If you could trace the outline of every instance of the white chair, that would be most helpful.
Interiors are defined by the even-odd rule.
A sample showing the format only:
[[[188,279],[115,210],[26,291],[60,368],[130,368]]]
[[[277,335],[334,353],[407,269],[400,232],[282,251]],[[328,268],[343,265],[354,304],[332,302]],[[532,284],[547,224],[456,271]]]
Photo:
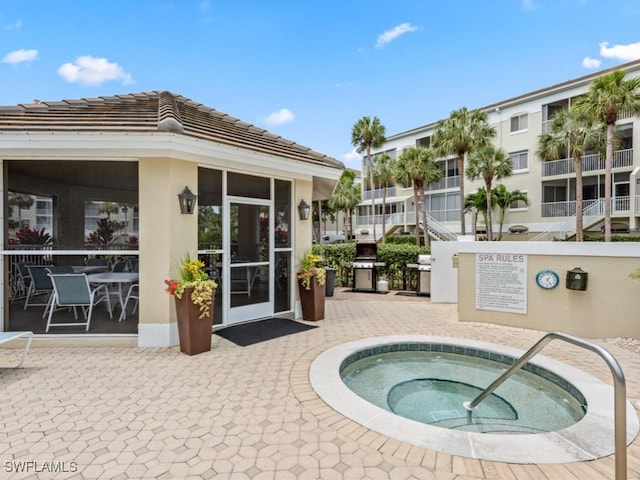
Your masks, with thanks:
[[[93,310],[94,306],[101,302],[106,302],[110,318],[113,318],[108,289],[106,285],[102,284],[92,289],[85,274],[49,274],[53,287],[53,297],[45,332],[48,332],[51,326],[86,326],[86,331],[89,330]],[[75,322],[60,322],[52,323],[53,312],[58,308],[73,307],[74,311]],[[78,321],[76,307],[81,307],[84,318],[84,322]]]
[[[128,292],[123,305],[122,308],[119,319],[120,323],[126,316],[126,310],[129,300],[135,300],[135,304],[131,313],[135,313],[138,305],[139,297],[138,292],[139,288],[139,284],[135,283],[129,287]]]

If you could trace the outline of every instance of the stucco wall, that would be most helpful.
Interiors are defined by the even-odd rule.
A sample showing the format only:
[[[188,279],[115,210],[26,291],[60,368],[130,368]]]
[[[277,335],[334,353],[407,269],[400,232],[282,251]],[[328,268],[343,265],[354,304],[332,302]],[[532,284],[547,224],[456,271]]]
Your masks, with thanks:
[[[640,243],[615,243],[505,242],[458,242],[458,312],[460,321],[485,322],[548,331],[560,331],[588,338],[621,337],[640,338],[640,281],[629,278],[629,274],[640,265]],[[526,254],[527,269],[526,284],[527,314],[481,310],[476,308],[476,255],[481,253]],[[588,289],[584,291],[569,290],[565,287],[567,270],[579,267],[588,273]],[[535,280],[537,272],[543,269],[553,269],[560,277],[560,283],[555,289],[547,290],[538,287]]]

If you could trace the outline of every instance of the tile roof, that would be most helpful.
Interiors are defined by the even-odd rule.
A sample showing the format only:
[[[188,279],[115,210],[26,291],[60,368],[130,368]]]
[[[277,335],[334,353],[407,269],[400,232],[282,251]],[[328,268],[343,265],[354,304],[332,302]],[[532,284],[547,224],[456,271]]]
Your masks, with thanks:
[[[341,169],[345,168],[342,162],[228,115],[179,95],[164,91],[159,91],[48,102],[37,101],[33,103],[14,106],[0,106],[0,131],[95,132],[170,132],[291,159]]]

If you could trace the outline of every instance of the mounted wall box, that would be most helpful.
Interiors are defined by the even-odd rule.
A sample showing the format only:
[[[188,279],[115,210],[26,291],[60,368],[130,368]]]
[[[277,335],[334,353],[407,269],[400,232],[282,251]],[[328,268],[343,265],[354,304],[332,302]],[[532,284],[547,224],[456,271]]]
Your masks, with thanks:
[[[566,282],[566,288],[571,290],[586,291],[588,283],[588,273],[584,271],[578,267],[567,271]]]

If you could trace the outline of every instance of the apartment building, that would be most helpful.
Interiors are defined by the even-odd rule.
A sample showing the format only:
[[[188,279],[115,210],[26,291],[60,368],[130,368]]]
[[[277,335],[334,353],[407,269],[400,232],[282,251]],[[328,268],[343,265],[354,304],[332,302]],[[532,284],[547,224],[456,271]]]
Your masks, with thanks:
[[[493,143],[509,155],[513,163],[513,175],[493,184],[503,183],[509,191],[517,189],[526,194],[529,204],[519,202],[510,206],[506,213],[503,226],[507,240],[570,238],[575,232],[576,198],[576,181],[573,160],[569,158],[543,162],[536,153],[539,138],[556,112],[572,104],[576,98],[586,93],[594,79],[613,70],[624,70],[627,78],[640,77],[640,61],[633,61],[619,66],[541,89],[479,108],[488,114],[488,123],[497,131]],[[640,149],[634,149],[634,145],[640,145],[640,116],[622,115],[615,126],[618,140],[614,154],[612,174],[612,228],[615,233],[640,230]],[[464,190],[467,195],[484,186],[481,180],[460,179],[456,157],[438,158],[443,174],[439,182],[425,186],[425,194],[430,234],[435,238],[450,239],[460,234],[460,182],[465,181]],[[583,212],[585,233],[601,233],[604,219],[604,157],[595,152],[583,157]],[[386,190],[386,217],[387,233],[411,233],[416,227],[412,189],[392,186]],[[395,159],[407,148],[414,146],[429,147],[437,121],[390,136],[382,148],[371,152],[374,156],[385,152]],[[382,190],[377,188],[371,191],[365,181],[363,185],[363,201],[357,209],[356,231],[371,235],[374,218],[379,238],[382,220]],[[472,234],[473,213],[469,211],[467,219],[467,234]],[[486,228],[478,217],[478,234]],[[497,215],[494,215],[494,233],[498,231]],[[376,207],[373,213],[370,205],[373,194]],[[465,105],[451,105],[452,111]]]

